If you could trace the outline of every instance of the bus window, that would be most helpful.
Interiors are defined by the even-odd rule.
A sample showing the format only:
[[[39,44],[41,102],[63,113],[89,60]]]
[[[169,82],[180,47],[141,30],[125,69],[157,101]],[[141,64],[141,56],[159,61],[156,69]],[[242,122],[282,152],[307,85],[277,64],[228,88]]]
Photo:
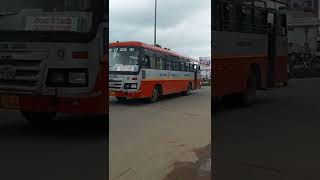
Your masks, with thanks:
[[[255,32],[258,33],[266,33],[267,31],[267,12],[263,10],[261,10],[255,9],[255,15],[254,13],[255,21]]]
[[[176,71],[180,71],[180,69],[179,62],[175,62],[175,69]]]
[[[214,4],[213,12],[214,14],[214,18],[215,16],[214,20],[213,29],[217,30],[221,30],[222,28],[222,18],[221,14],[222,12],[221,8],[221,4],[222,3],[218,2]]]
[[[172,65],[173,68],[171,69],[175,71],[177,70],[176,62],[174,60],[172,63],[173,67]]]
[[[240,14],[240,31],[243,32],[252,32],[252,26],[253,28],[252,19],[252,8],[245,7],[241,7]]]
[[[150,56],[146,55],[144,59],[143,60],[142,64],[142,68],[150,68]]]
[[[182,67],[183,67],[181,62],[176,63],[178,64],[179,70],[180,71],[182,71]]]
[[[165,70],[170,70],[170,61],[168,57],[167,57],[163,59],[164,61],[165,66]]]
[[[177,71],[179,70],[179,68],[177,64],[177,58],[176,57],[172,57],[172,66],[173,66],[172,70]]]
[[[180,63],[181,69],[181,71],[185,71],[185,63],[181,62],[183,63]]]
[[[156,69],[156,61],[154,56],[150,56],[150,68],[152,69]]]
[[[169,61],[169,70],[173,70],[173,62],[170,58]]]
[[[286,15],[280,15],[280,35],[282,36],[286,36],[287,34],[287,24]]]
[[[160,63],[160,57],[156,57],[155,60],[155,67],[156,65],[155,69],[161,69],[161,63],[160,65],[161,61]]]
[[[234,29],[234,8],[233,4],[229,3],[230,2],[227,2],[223,3],[223,21],[224,27],[222,28],[226,30],[233,31]]]
[[[189,70],[189,62],[186,62],[185,65],[185,71],[188,72]]]
[[[166,69],[165,64],[165,60],[162,56],[160,59],[160,68],[161,70],[165,70]]]

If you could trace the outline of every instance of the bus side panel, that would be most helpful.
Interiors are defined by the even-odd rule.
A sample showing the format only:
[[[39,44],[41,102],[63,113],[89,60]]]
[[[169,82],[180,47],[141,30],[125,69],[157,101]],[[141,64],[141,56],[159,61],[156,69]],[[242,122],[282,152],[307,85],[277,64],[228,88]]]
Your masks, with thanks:
[[[288,58],[287,56],[279,56],[276,58],[275,69],[275,81],[276,83],[280,83],[287,82],[288,80],[288,74],[287,70]]]
[[[276,39],[277,39],[276,44],[276,52],[275,69],[275,83],[280,83],[289,81],[288,80],[288,46],[288,41],[286,36],[282,36],[278,35]]]
[[[190,81],[191,80],[143,80],[141,83],[140,89],[141,93],[141,98],[147,98],[152,96],[152,92],[153,88],[157,85],[159,85],[162,87],[163,95],[166,95],[174,93],[178,93],[186,90],[187,86]],[[200,84],[200,81],[199,82]]]
[[[229,59],[231,58],[215,58],[214,65],[214,96],[218,96],[219,97],[225,95],[234,93],[241,92],[245,89],[246,81],[248,74],[248,64],[243,62],[238,62],[242,60],[241,59],[237,58]]]
[[[214,63],[214,96],[221,96],[230,94],[239,93],[243,92],[246,88],[248,78],[250,70],[252,66],[258,67],[260,75],[256,75],[261,78],[259,81],[262,88],[266,88],[267,74],[267,57],[259,56],[253,56],[251,57],[235,57],[227,58],[229,57],[222,58],[216,57]]]
[[[267,35],[265,34],[244,33],[238,32],[218,31],[214,31],[213,35],[214,45],[213,51],[214,63],[214,96],[221,96],[229,94],[238,93],[242,92],[245,90],[249,72],[251,65],[258,66],[260,70],[262,80],[260,81],[264,82],[266,78],[266,72],[267,52],[268,48]]]

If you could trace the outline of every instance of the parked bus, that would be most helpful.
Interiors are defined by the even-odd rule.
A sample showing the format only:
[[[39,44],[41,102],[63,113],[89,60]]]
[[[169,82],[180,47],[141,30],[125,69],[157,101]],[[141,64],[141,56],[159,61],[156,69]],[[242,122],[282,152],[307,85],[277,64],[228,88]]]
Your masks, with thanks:
[[[117,42],[109,44],[109,88],[110,96],[115,96],[120,101],[126,100],[128,98],[145,98],[153,102],[157,101],[160,96],[175,93],[182,93],[187,96],[191,90],[200,88],[200,82],[201,78],[200,71],[200,67],[192,58],[180,55],[168,49],[139,42]]]
[[[32,122],[44,122],[53,119],[57,113],[63,113],[82,114],[98,116],[108,114],[108,87],[107,48],[108,36],[106,6],[107,1],[101,0],[32,0],[28,1],[18,0],[13,0],[9,1],[0,1],[0,109],[13,109],[20,110],[25,118]]]
[[[245,0],[241,1],[237,0],[213,0],[213,7],[214,20],[213,29],[213,64],[213,82],[214,86],[213,91],[213,97],[220,97],[227,96],[236,98],[246,105],[250,105],[254,102],[256,95],[256,90],[271,88],[280,85],[287,85],[288,79],[288,73],[287,68],[288,60],[286,10],[286,3],[276,0]]]

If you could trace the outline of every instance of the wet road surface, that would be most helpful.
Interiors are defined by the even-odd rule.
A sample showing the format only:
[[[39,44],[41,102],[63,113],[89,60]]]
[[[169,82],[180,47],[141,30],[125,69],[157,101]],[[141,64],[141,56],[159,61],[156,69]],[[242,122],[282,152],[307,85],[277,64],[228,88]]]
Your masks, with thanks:
[[[259,93],[257,103],[253,106],[249,108],[242,108],[236,105],[232,105],[225,103],[215,110],[213,122],[214,128],[213,132],[214,136],[214,166],[216,170],[216,180],[240,179],[251,180],[267,180],[320,179],[320,145],[319,141],[320,135],[320,117],[319,113],[320,101],[320,78],[308,79],[291,80],[288,87]]]
[[[107,149],[106,121],[97,121],[90,118],[72,117],[60,117],[58,120],[43,126],[34,126],[28,125],[21,115],[21,114],[15,111],[0,111],[0,140],[1,144],[0,151],[0,180],[19,180],[23,179],[28,180],[72,180],[70,179],[83,180],[93,179],[96,180],[106,180],[108,164]]]
[[[167,176],[164,180],[211,180],[211,144],[205,147],[195,150],[195,152],[199,160],[195,162],[176,162],[174,168]]]
[[[210,87],[203,87],[201,90],[195,91],[190,95],[186,97],[178,95],[164,97],[159,102],[151,104],[138,100],[130,100],[125,103],[119,103],[114,99],[110,99],[110,148],[109,155],[110,159],[109,180],[160,180],[173,177],[169,174],[178,175],[178,180],[184,175],[174,170],[180,167],[179,164],[187,163],[191,164],[192,171],[198,171],[197,164],[204,164],[201,169],[206,169],[205,163],[199,163],[199,158],[195,152],[196,149],[203,148],[209,145],[211,141],[211,105]],[[185,167],[190,169],[190,166],[185,166]]]

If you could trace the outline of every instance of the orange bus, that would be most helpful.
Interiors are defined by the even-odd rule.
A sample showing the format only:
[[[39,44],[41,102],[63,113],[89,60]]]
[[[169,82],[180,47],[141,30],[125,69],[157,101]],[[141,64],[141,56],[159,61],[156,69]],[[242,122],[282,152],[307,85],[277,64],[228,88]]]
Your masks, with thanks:
[[[191,90],[200,88],[200,81],[201,77],[200,72],[200,67],[194,59],[179,54],[174,52],[169,49],[158,46],[149,45],[141,42],[117,42],[109,44],[109,92],[110,96],[115,96],[120,101],[126,100],[128,98],[144,98],[149,99],[150,102],[156,102],[161,95],[166,95],[174,93],[182,93],[187,96]]]
[[[4,2],[0,3],[2,11],[0,17],[0,109],[15,109],[20,111],[26,119],[32,122],[46,122],[54,118],[57,113],[84,114],[98,116],[102,115],[105,117],[108,113],[108,67],[107,63],[108,43],[108,33],[106,7],[108,2],[104,0],[53,1],[46,1],[32,0],[27,3],[21,0],[14,5]]]
[[[213,61],[212,65],[213,73],[213,97],[225,97],[223,96],[235,97],[246,105],[252,104],[256,97],[256,90],[271,88],[280,85],[287,85],[288,79],[288,74],[287,65],[288,59],[287,36],[286,11],[287,4],[279,0],[247,0],[243,1],[233,0],[213,0],[213,7],[214,20],[213,29],[213,51],[212,49]]]

